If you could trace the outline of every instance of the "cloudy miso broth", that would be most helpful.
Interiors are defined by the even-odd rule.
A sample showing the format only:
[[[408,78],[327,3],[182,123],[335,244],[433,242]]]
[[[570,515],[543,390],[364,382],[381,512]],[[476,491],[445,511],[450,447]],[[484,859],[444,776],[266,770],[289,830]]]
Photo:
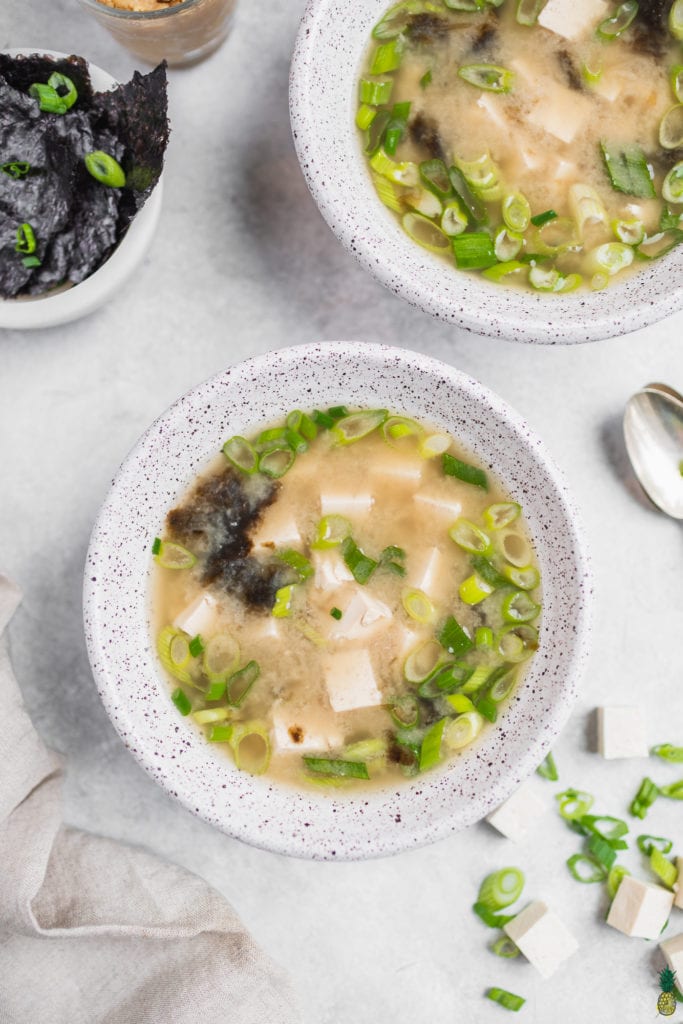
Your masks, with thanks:
[[[683,25],[665,0],[627,0],[619,5],[600,0],[504,0],[500,6],[472,0],[409,0],[391,8],[375,28],[359,84],[357,123],[378,197],[392,210],[413,240],[461,269],[477,271],[491,281],[563,293],[583,287],[597,289],[663,255],[683,239],[679,218],[683,210],[683,72],[679,48]]]
[[[539,575],[519,506],[505,496],[494,476],[444,434],[381,409],[352,413],[340,408],[308,415],[298,412],[247,440],[234,437],[167,517],[161,537],[154,543],[153,617],[157,650],[178,709],[204,730],[207,741],[226,751],[239,768],[296,785],[331,786],[353,790],[370,782],[384,784],[434,768],[476,740],[485,725],[496,722],[537,644],[540,603]]]

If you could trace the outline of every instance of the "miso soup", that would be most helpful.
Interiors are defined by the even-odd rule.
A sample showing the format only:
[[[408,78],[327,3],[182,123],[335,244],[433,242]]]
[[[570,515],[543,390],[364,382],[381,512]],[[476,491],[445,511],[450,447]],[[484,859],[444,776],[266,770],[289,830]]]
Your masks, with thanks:
[[[356,122],[378,197],[392,210],[412,240],[460,269],[476,271],[492,282],[529,287],[539,292],[564,293],[580,288],[596,289],[668,252],[683,240],[683,63],[679,46],[683,35],[683,0],[625,0],[619,5],[602,0],[407,0],[391,7],[375,27],[360,81]]]
[[[493,475],[446,435],[388,410],[349,411],[339,407],[307,414],[299,411],[248,439],[234,436],[166,519],[161,536],[154,541],[153,615],[157,650],[178,710],[203,729],[208,742],[226,750],[238,768],[293,784],[354,788],[372,781],[385,785],[432,769],[475,741],[481,730],[494,726],[538,645],[540,576],[519,505],[507,497]]]

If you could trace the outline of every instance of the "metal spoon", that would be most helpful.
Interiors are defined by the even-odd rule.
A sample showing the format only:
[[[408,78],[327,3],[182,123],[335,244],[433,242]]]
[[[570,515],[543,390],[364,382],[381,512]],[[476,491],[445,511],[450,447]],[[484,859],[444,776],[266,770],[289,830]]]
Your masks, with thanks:
[[[675,518],[683,520],[683,396],[665,384],[653,383],[646,386],[630,398],[626,405],[623,424],[626,447],[634,471],[647,496],[658,509]]]

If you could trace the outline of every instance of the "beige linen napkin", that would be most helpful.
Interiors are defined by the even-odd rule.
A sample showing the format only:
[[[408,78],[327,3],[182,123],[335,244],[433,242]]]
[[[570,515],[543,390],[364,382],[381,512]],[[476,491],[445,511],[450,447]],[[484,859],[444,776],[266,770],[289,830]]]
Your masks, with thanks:
[[[298,1017],[287,978],[257,947],[227,902],[203,880],[145,851],[65,827],[61,821],[61,772],[59,759],[44,747],[25,711],[2,635],[21,597],[17,588],[0,574],[0,883],[0,1024],[293,1024]]]

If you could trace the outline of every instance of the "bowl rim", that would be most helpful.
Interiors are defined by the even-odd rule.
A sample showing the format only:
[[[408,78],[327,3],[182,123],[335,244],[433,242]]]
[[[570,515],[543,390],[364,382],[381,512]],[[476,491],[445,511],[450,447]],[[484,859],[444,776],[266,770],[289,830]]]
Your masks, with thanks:
[[[564,479],[542,443],[522,418],[494,393],[455,368],[419,353],[373,343],[338,341],[288,347],[248,359],[210,377],[180,397],[154,421],[125,458],[100,509],[92,532],[84,571],[83,600],[86,643],[95,682],[110,719],[133,756],[183,806],[231,836],[272,852],[319,860],[370,859],[425,845],[477,822],[510,795],[514,788],[538,766],[567,720],[577,696],[577,682],[588,653],[591,628],[592,573],[578,514]],[[129,675],[132,664],[140,662],[133,629],[121,638],[119,624],[107,621],[102,609],[108,592],[117,591],[121,570],[130,576],[133,567],[125,563],[111,564],[134,514],[120,495],[143,474],[145,453],[154,451],[161,433],[173,432],[173,421],[205,407],[214,389],[224,387],[227,381],[253,387],[261,372],[280,366],[291,366],[310,355],[320,357],[355,355],[371,365],[391,363],[409,371],[419,365],[433,382],[444,381],[505,420],[528,453],[529,459],[554,489],[572,545],[576,616],[567,630],[562,694],[510,771],[496,779],[489,789],[464,808],[454,805],[450,813],[415,827],[387,820],[387,830],[371,849],[360,847],[357,837],[344,836],[344,824],[361,805],[381,804],[382,794],[390,805],[389,788],[340,799],[260,782],[259,812],[266,816],[264,831],[257,831],[263,824],[216,811],[216,800],[228,800],[226,807],[239,810],[247,781],[241,793],[226,791],[214,769],[215,790],[208,799],[177,764],[165,763],[162,772],[154,745],[152,716],[133,713],[128,705],[116,702],[121,673]],[[274,826],[269,817],[280,803],[301,817],[333,807],[342,831],[333,836],[306,820],[304,845],[297,845],[278,821]],[[126,597],[126,614],[145,617],[147,644],[151,646],[146,583],[133,598],[138,608],[130,610],[130,593]],[[441,779],[448,790],[448,769],[420,778],[418,793],[436,794]],[[415,789],[408,779],[392,805],[395,810]],[[167,684],[154,666],[155,697],[161,691],[167,697]],[[174,498],[167,493],[159,511],[160,522]],[[183,494],[197,469],[188,472],[176,494]],[[201,466],[219,450],[213,445],[201,454]],[[244,775],[230,766],[225,769],[233,779]],[[249,776],[248,786],[258,787]]]
[[[38,329],[62,325],[89,314],[113,296],[132,275],[144,257],[156,232],[161,212],[164,187],[163,172],[156,186],[106,262],[81,282],[53,294],[15,299],[0,299],[0,329]],[[114,77],[94,63],[86,61],[95,89],[102,91],[111,89],[119,83]],[[45,48],[13,47],[1,51],[11,56],[39,54],[60,59],[70,55]]]
[[[437,319],[489,337],[539,344],[579,344],[623,335],[649,325],[683,308],[683,246],[638,270],[636,274],[599,292],[579,292],[560,297],[502,287],[456,270],[450,276],[436,273],[443,260],[420,248],[403,234],[392,214],[377,200],[356,138],[354,88],[345,88],[333,115],[321,117],[315,102],[327,102],[336,85],[330,73],[338,66],[344,83],[355,85],[364,49],[370,40],[370,28],[390,5],[386,0],[357,0],[355,16],[334,0],[307,0],[296,39],[290,70],[290,118],[295,148],[307,185],[324,219],[343,246],[387,288]],[[362,48],[344,49],[344,39],[351,33],[360,33],[362,25]],[[381,230],[381,252],[374,235]],[[671,280],[682,282],[671,291]]]

